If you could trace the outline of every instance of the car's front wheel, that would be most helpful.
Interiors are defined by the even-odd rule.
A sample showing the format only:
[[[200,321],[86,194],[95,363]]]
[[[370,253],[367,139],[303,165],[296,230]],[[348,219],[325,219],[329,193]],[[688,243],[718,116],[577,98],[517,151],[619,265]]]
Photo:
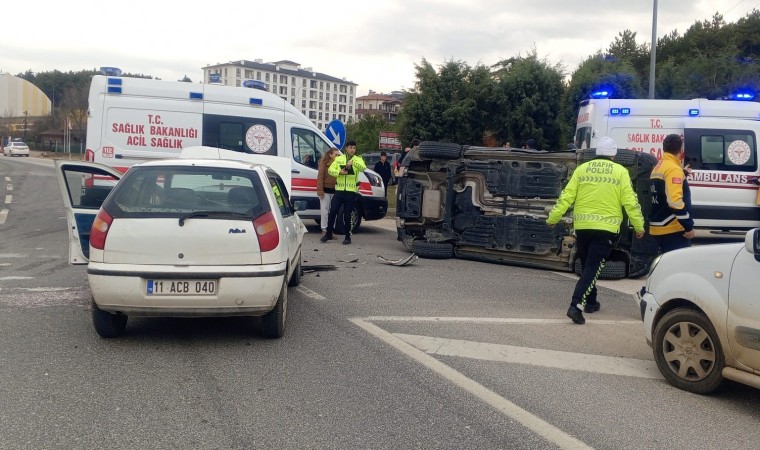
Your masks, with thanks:
[[[705,394],[715,391],[723,383],[722,371],[725,365],[722,348],[713,326],[707,317],[699,311],[688,308],[677,308],[664,315],[656,325],[653,337],[654,358],[660,371],[667,381],[681,389],[700,394]]]
[[[273,310],[266,314],[262,318],[262,333],[263,337],[273,339],[282,337],[284,335],[288,296],[288,290],[287,281],[284,280],[277,302]]]
[[[123,314],[109,312],[101,310],[93,300],[92,303],[92,318],[94,327],[97,334],[103,338],[114,338],[120,336],[124,331],[126,327],[128,316]]]

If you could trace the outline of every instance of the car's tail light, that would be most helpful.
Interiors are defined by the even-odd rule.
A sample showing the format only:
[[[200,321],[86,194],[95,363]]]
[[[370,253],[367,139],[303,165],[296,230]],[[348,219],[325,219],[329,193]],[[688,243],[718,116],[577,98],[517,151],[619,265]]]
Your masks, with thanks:
[[[258,238],[260,250],[262,252],[270,251],[276,248],[279,243],[279,230],[274,216],[271,210],[254,219],[253,224]]]
[[[102,251],[104,248],[107,235],[114,217],[109,214],[105,210],[101,209],[93,223],[90,234],[90,242],[91,246]]]

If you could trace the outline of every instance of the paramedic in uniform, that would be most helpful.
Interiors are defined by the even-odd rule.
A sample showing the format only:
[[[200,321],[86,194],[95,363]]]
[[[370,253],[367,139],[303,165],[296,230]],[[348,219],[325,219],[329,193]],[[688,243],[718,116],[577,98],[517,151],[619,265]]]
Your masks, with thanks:
[[[356,155],[357,145],[354,140],[346,142],[346,154],[338,155],[328,168],[328,174],[336,178],[335,192],[331,204],[326,232],[319,241],[326,242],[332,239],[335,219],[342,205],[344,213],[345,235],[343,244],[351,244],[351,237],[354,223],[353,216],[356,212],[355,207],[356,203],[360,198],[358,191],[358,183],[359,174],[366,169],[366,165],[361,156]]]
[[[599,310],[600,305],[596,298],[596,282],[607,258],[611,252],[622,222],[624,208],[635,231],[636,237],[640,239],[644,234],[644,219],[627,169],[612,160],[617,153],[617,146],[614,140],[608,137],[601,137],[597,143],[596,158],[578,166],[550,213],[546,221],[549,226],[553,226],[559,222],[567,210],[573,205],[573,225],[577,238],[577,253],[581,262],[582,272],[575,288],[567,315],[574,323],[582,324],[586,323],[582,311],[591,313]]]
[[[683,142],[680,136],[676,134],[669,134],[663,141],[663,156],[650,174],[652,199],[649,233],[657,240],[661,253],[691,246],[691,240],[695,235],[694,224],[690,214],[691,204],[691,197],[685,171],[682,167],[680,156]]]

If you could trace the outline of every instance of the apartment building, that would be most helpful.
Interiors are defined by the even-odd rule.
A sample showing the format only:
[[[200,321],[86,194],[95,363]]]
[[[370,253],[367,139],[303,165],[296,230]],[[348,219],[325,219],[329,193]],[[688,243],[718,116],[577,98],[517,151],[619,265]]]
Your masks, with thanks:
[[[361,118],[367,115],[381,115],[390,123],[395,123],[397,119],[398,114],[401,109],[403,102],[403,94],[399,91],[394,91],[389,95],[380,93],[370,90],[367,96],[356,97],[356,120],[361,120]]]
[[[340,78],[313,71],[311,67],[302,68],[299,63],[285,60],[265,63],[260,58],[253,61],[242,60],[203,67],[204,83],[210,83],[212,79],[223,84],[231,86],[243,86],[244,81],[253,80],[262,82],[268,91],[274,93],[301,110],[319,129],[323,130],[331,120],[337,119],[347,124],[357,121],[354,107],[357,84]]]

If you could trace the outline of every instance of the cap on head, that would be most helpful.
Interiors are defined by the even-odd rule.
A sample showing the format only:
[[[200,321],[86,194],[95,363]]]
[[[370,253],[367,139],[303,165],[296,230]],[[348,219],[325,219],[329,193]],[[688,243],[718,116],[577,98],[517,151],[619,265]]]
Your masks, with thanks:
[[[617,153],[617,147],[616,142],[611,138],[606,136],[600,138],[597,143],[596,150],[596,155],[601,156],[614,157]]]

